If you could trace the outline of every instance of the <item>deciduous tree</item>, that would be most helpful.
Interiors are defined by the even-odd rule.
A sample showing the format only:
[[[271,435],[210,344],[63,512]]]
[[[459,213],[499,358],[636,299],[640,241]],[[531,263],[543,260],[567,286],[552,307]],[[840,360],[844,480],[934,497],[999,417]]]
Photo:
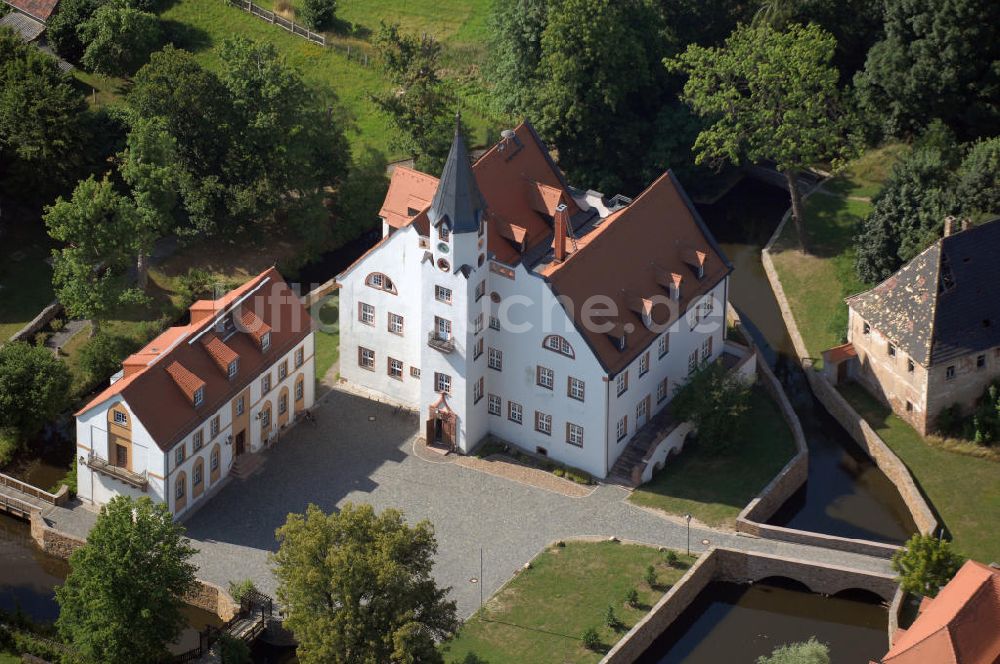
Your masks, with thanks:
[[[84,67],[94,72],[108,76],[125,76],[133,73],[148,60],[150,54],[161,43],[162,31],[158,17],[153,14],[135,9],[123,0],[114,0],[99,7],[87,21],[80,25],[78,31],[82,42],[85,46],[81,61]]]
[[[68,403],[71,378],[67,366],[56,358],[49,349],[33,346],[21,341],[4,343],[0,348],[0,433],[6,433],[17,439],[24,439],[34,434],[59,413]]]
[[[896,135],[914,134],[938,117],[956,130],[963,139],[979,136],[993,136],[1000,133],[1000,4],[992,0],[885,0],[884,28],[885,37],[868,52],[865,68],[855,79],[859,99],[873,116],[883,119],[886,132]]]
[[[697,431],[698,443],[715,450],[725,450],[733,444],[749,410],[750,389],[739,376],[727,370],[718,361],[700,367],[676,393],[671,403],[672,412],[681,421],[690,421]]]
[[[338,0],[304,0],[302,8],[301,16],[308,26],[315,30],[326,30],[331,28],[335,25]]]
[[[169,655],[165,647],[178,637],[185,623],[181,610],[184,596],[195,588],[195,567],[189,560],[197,552],[183,536],[183,527],[175,523],[165,503],[154,503],[146,496],[136,500],[118,495],[104,506],[84,545],[70,556],[71,571],[64,584],[55,592],[61,610],[57,623],[60,634],[92,661],[113,664],[162,661]]]
[[[298,658],[305,664],[371,664],[419,662],[432,664],[443,661],[433,643],[453,634],[458,626],[454,602],[446,599],[447,589],[438,588],[430,574],[437,546],[431,524],[426,521],[408,527],[399,511],[389,509],[377,515],[371,506],[347,503],[339,513],[325,514],[313,504],[303,514],[291,514],[277,533],[280,545],[273,559],[279,584],[278,597],[288,611],[286,623],[298,641]]]
[[[785,177],[790,194],[794,222],[804,243],[802,199],[797,178],[801,171],[823,161],[838,161],[854,153],[855,142],[850,140],[848,117],[841,107],[837,71],[830,64],[836,46],[833,37],[814,25],[802,26],[795,24],[780,32],[766,24],[755,27],[739,26],[720,48],[689,46],[683,54],[666,62],[669,69],[689,74],[682,97],[698,113],[713,122],[699,134],[694,147],[698,162],[717,161],[734,163],[772,161]]]
[[[964,562],[964,558],[952,551],[948,541],[933,536],[916,533],[908,540],[904,547],[894,554],[891,562],[893,570],[899,574],[899,580],[902,590],[924,596],[935,597],[943,586],[947,584],[955,575]]]
[[[775,649],[770,656],[762,656],[757,659],[757,664],[830,664],[829,648],[812,636],[808,641],[783,645]]]
[[[493,5],[489,20],[489,49],[490,55],[485,64],[489,79],[495,86],[497,103],[503,112],[515,116],[524,115],[531,106],[538,83],[537,72],[541,59],[541,38],[547,22],[549,0],[497,0]]]

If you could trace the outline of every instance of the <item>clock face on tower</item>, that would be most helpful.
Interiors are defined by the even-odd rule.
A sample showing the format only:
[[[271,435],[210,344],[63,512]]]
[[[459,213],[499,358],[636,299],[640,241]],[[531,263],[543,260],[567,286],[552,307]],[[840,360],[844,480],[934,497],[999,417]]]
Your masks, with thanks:
[[[449,251],[449,246],[448,244],[444,242],[440,242],[437,246],[438,250],[443,253],[448,253]]]

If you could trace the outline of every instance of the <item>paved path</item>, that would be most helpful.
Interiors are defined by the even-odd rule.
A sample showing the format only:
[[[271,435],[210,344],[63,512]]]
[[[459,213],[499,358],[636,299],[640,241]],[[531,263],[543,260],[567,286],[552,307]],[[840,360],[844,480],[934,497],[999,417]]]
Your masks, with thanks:
[[[273,593],[276,585],[268,564],[268,553],[276,549],[274,532],[290,512],[302,512],[311,501],[329,512],[349,501],[370,503],[377,509],[400,508],[411,522],[427,518],[434,524],[439,544],[435,575],[439,583],[450,587],[463,617],[478,607],[480,587],[469,580],[479,576],[480,546],[485,554],[484,588],[487,597],[548,544],[558,539],[611,536],[684,550],[687,532],[682,521],[669,519],[626,502],[625,490],[604,484],[587,497],[577,498],[559,495],[454,464],[424,460],[411,453],[417,423],[411,415],[394,413],[393,409],[334,389],[315,410],[318,425],[303,423],[285,435],[267,455],[266,465],[249,479],[229,483],[186,523],[189,535],[200,550],[195,560],[202,578],[221,584],[250,576],[265,592]],[[887,560],[811,547],[756,539],[705,529],[691,528],[691,551],[704,551],[702,540],[717,545],[831,563],[886,573],[890,572]]]

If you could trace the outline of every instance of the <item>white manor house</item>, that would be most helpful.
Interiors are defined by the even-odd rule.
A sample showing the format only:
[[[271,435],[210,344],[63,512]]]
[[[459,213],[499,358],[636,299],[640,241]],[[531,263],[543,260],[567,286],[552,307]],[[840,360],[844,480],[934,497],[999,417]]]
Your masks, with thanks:
[[[241,461],[268,445],[276,435],[313,405],[315,388],[313,323],[306,308],[273,267],[216,300],[198,300],[190,306],[190,323],[169,328],[123,363],[123,368],[106,388],[76,414],[77,496],[93,506],[103,505],[116,495],[149,496],[155,501],[166,503],[176,518],[189,512],[213,495],[238,468]]]
[[[471,165],[464,141],[458,131],[440,179],[405,167],[395,168],[382,210],[383,239],[336,278],[340,288],[341,377],[346,381],[421,412],[428,441],[467,454],[489,435],[604,478],[636,432],[668,403],[674,391],[701,363],[715,360],[723,352],[728,281],[732,267],[672,173],[665,173],[634,200],[571,188],[530,124],[522,123]]]

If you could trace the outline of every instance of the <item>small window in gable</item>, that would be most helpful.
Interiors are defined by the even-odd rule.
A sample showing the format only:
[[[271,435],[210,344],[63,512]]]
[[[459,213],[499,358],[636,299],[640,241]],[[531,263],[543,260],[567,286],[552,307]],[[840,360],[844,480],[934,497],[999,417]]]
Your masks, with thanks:
[[[367,286],[393,294],[397,293],[394,283],[387,275],[379,272],[373,272],[367,276],[365,282]]]
[[[548,335],[543,342],[543,346],[547,349],[561,354],[571,358],[575,358],[575,354],[573,349],[569,342],[563,337],[559,335]]]
[[[127,424],[127,418],[125,413],[116,409],[114,412],[114,421],[116,424],[123,425]]]

